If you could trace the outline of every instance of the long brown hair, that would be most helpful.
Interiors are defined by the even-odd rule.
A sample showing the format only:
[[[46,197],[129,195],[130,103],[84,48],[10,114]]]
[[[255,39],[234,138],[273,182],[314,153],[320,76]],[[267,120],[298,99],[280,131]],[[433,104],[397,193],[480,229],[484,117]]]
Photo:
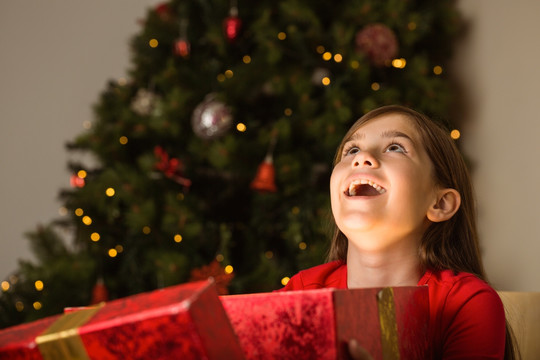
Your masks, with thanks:
[[[486,277],[480,254],[476,223],[476,207],[472,183],[467,166],[460,152],[446,130],[426,116],[411,109],[396,105],[391,105],[375,109],[367,113],[355,122],[344,137],[336,152],[334,160],[334,167],[341,159],[344,145],[359,128],[369,121],[386,114],[402,114],[408,118],[414,123],[426,151],[433,165],[433,175],[435,184],[443,188],[452,188],[458,191],[461,197],[461,204],[455,215],[447,221],[431,223],[421,239],[419,250],[419,256],[421,264],[425,269],[440,270],[448,269],[458,272],[469,272],[486,282]],[[334,222],[335,227],[327,260],[339,260],[346,262],[348,243],[346,236],[342,233]],[[515,359],[511,330],[507,324],[507,334],[505,359]]]

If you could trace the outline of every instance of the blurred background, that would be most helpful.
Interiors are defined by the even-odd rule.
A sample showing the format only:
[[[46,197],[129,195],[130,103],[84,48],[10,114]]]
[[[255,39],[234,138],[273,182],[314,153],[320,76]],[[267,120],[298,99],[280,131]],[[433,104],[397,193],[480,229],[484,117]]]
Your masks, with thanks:
[[[160,5],[160,1],[129,0],[81,2],[53,0],[49,1],[3,2],[0,6],[0,152],[0,282],[17,269],[19,259],[34,260],[25,233],[34,230],[38,224],[46,224],[62,215],[64,205],[58,198],[59,189],[72,187],[73,170],[67,167],[68,162],[79,161],[92,163],[93,159],[68,153],[65,145],[82,133],[95,118],[92,107],[97,103],[109,80],[120,81],[126,79],[131,57],[129,44],[133,36],[141,31],[148,9]],[[540,169],[538,165],[540,124],[537,105],[540,88],[540,46],[537,41],[540,25],[535,18],[540,11],[540,3],[533,0],[517,0],[511,3],[501,0],[461,0],[456,3],[465,24],[466,34],[456,41],[449,69],[458,80],[462,110],[455,112],[465,118],[459,121],[460,145],[471,164],[478,201],[480,239],[488,278],[497,289],[516,291],[540,291],[540,262],[536,259],[540,249],[540,223],[536,207],[540,202]]]

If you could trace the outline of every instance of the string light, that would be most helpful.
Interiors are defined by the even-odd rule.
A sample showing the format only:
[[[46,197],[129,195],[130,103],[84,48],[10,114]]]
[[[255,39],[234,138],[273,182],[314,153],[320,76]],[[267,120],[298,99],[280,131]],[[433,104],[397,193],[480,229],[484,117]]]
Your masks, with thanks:
[[[150,234],[151,230],[152,229],[148,226],[144,226],[142,230],[143,233],[147,235]]]
[[[278,37],[279,40],[285,40],[287,36],[285,32],[279,32],[277,37]]]
[[[404,58],[401,58],[397,59],[393,59],[392,62],[392,66],[396,68],[401,69],[405,68],[406,64],[406,60]]]
[[[287,107],[284,111],[284,114],[287,116],[291,116],[292,114],[292,109],[288,108]]]
[[[236,127],[239,132],[245,132],[247,129],[246,125],[242,123],[238,123]]]
[[[410,31],[414,31],[415,30],[417,26],[415,22],[409,22],[408,24],[408,28]]]
[[[224,74],[225,74],[226,78],[232,78],[234,74],[232,70],[228,69],[229,70],[226,70]]]
[[[110,187],[108,188],[107,188],[105,192],[108,197],[111,197],[115,195],[115,191],[114,188]]]
[[[95,242],[98,242],[100,239],[100,234],[96,232],[93,232],[90,236],[91,240]]]
[[[442,74],[443,70],[442,67],[437,65],[433,68],[433,72],[435,75],[439,75]]]
[[[157,47],[159,43],[157,39],[151,39],[149,42],[149,46],[153,48],[156,48]]]
[[[273,256],[274,255],[272,251],[266,251],[265,254],[264,254],[267,259],[271,259]]]
[[[452,130],[450,134],[451,138],[455,140],[459,139],[461,135],[459,130],[455,129],[453,130]]]
[[[37,291],[42,291],[44,287],[44,285],[43,281],[39,280],[36,280],[34,284]]]
[[[378,91],[380,88],[380,84],[376,82],[375,82],[371,84],[371,89],[374,91]]]
[[[177,234],[174,236],[174,240],[176,243],[180,243],[183,239],[183,237],[179,234]]]
[[[119,245],[116,245],[115,249],[117,252],[118,253],[122,253],[124,249],[122,245],[118,244]]]
[[[330,83],[331,82],[329,77],[323,77],[323,79],[321,81],[324,86],[328,86]]]
[[[251,57],[248,55],[243,56],[243,59],[242,59],[245,64],[247,64],[251,63]]]
[[[359,61],[355,60],[352,60],[350,63],[351,68],[353,69],[357,69],[361,66],[360,65]]]
[[[77,208],[74,212],[76,216],[80,216],[79,217],[83,215],[84,213],[84,212],[81,208]]]
[[[24,305],[21,301],[17,301],[15,304],[16,310],[20,312],[22,312],[24,309]]]
[[[225,266],[225,270],[224,268],[225,273],[230,274],[234,271],[232,270],[234,270],[232,265],[229,265]]]
[[[183,201],[185,197],[186,196],[182,193],[178,193],[176,197],[178,199],[176,200]]]
[[[116,249],[112,248],[108,250],[108,255],[112,258],[116,257],[118,253]]]
[[[33,303],[33,306],[35,310],[40,310],[42,308],[42,304],[38,301],[37,301]]]
[[[10,285],[8,281],[2,281],[1,286],[2,290],[5,292],[6,292],[10,289]]]
[[[290,278],[288,277],[284,277],[281,279],[281,283],[283,286],[287,285],[287,284],[290,280]]]
[[[325,51],[325,50],[324,46],[320,45],[319,46],[318,45],[316,49],[317,53],[318,53],[322,55]]]
[[[80,170],[77,172],[77,176],[82,179],[86,178],[87,174],[88,173],[84,170]]]
[[[128,138],[125,136],[121,136],[119,139],[120,144],[122,145],[126,145],[128,142]]]
[[[222,82],[226,80],[226,78],[224,74],[218,74],[217,76],[217,80],[220,82]]]
[[[216,257],[216,259],[218,262],[222,262],[224,260],[224,256],[222,254],[218,254]]]
[[[82,218],[82,222],[86,225],[90,225],[92,224],[92,220],[89,216],[85,216]]]
[[[299,245],[298,245],[301,250],[305,250],[307,248],[307,244],[304,242],[300,242]]]
[[[323,60],[328,61],[332,59],[332,54],[329,52],[325,52],[322,56]]]

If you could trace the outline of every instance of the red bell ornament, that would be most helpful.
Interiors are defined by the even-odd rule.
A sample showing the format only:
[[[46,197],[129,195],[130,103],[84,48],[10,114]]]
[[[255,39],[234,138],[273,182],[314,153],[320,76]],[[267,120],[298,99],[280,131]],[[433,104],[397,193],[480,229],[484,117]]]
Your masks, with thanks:
[[[234,6],[230,8],[230,13],[228,17],[224,19],[223,24],[224,32],[226,37],[228,41],[232,42],[236,40],[239,34],[241,28],[242,22],[238,15],[238,7]]]
[[[98,278],[98,279],[92,291],[92,296],[91,305],[99,304],[99,303],[107,301],[109,297],[108,295],[108,291],[106,287],[102,278]]]
[[[271,154],[268,154],[264,160],[259,166],[256,175],[254,179],[251,183],[250,187],[254,190],[262,192],[276,192],[277,188],[275,184],[275,169],[273,163],[273,159]]]

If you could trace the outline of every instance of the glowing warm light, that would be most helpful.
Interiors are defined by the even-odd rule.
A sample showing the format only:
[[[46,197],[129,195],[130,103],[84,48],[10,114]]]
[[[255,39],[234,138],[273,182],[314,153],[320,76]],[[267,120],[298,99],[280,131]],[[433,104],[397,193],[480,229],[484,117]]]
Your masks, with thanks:
[[[305,250],[307,248],[307,244],[304,242],[300,242],[299,245],[299,247],[301,250]]]
[[[178,193],[176,197],[178,199],[176,200],[183,201],[185,197],[186,196],[182,193]]]
[[[120,245],[116,245],[115,249],[117,252],[118,253],[122,253],[124,249],[122,245],[118,244]]]
[[[284,111],[284,114],[287,116],[291,116],[292,114],[292,109],[288,108],[287,107]]]
[[[435,75],[439,75],[442,74],[443,70],[442,67],[437,65],[433,68],[433,72]]]
[[[115,195],[115,191],[114,188],[110,187],[108,188],[107,188],[105,192],[107,196],[111,197]]]
[[[271,259],[273,256],[274,255],[272,251],[266,251],[265,254],[264,254],[267,259]]]
[[[328,61],[331,59],[332,59],[332,54],[329,52],[325,52],[322,56],[323,60]]]
[[[285,277],[281,279],[281,283],[283,286],[287,285],[287,284],[290,280],[290,278],[289,277]]]
[[[244,60],[242,61],[246,64],[249,64],[251,61],[251,57],[249,55],[245,55],[242,60]]]
[[[5,292],[9,290],[10,289],[10,285],[8,281],[2,281],[1,286],[2,290]]]
[[[35,281],[35,284],[34,284],[37,291],[42,291],[44,287],[44,285],[43,281],[39,280]]]
[[[278,35],[278,39],[281,40],[285,40],[287,36],[285,32],[279,32]]]
[[[174,236],[174,240],[176,243],[180,243],[183,239],[183,237],[179,234],[177,234]]]
[[[397,59],[393,59],[392,62],[392,66],[396,68],[402,69],[405,68],[406,64],[406,60],[404,58],[401,58]]]
[[[409,22],[408,24],[408,28],[410,31],[414,31],[415,30],[417,26],[415,22]]]
[[[225,74],[226,78],[232,78],[234,74],[232,70],[228,69],[230,70],[226,70],[224,74]]]
[[[245,132],[247,129],[246,125],[242,123],[238,123],[236,127],[239,132]]]
[[[62,208],[61,206],[58,210],[59,215],[63,216],[67,215],[68,211],[67,208],[62,206]]]
[[[117,250],[115,249],[109,249],[108,251],[108,255],[112,258],[116,257],[118,254]]]
[[[459,139],[461,135],[459,130],[455,129],[453,130],[452,130],[450,134],[451,138],[455,140]]]
[[[91,234],[90,237],[92,241],[96,242],[100,240],[100,234],[96,232],[95,232]]]
[[[226,78],[224,74],[221,74],[217,75],[217,80],[220,82],[222,82],[226,80]]]
[[[224,260],[224,256],[222,254],[218,254],[216,257],[216,259],[218,262],[222,262]]]
[[[16,310],[20,312],[24,310],[24,305],[21,301],[17,301],[15,304]]]
[[[321,81],[323,85],[325,85],[326,86],[330,84],[330,82],[331,82],[329,77],[324,77]]]
[[[92,220],[89,216],[85,216],[82,218],[82,222],[86,225],[90,225],[92,224]]]
[[[151,39],[149,42],[150,47],[155,48],[157,47],[159,43],[157,39]]]
[[[84,170],[79,170],[77,174],[78,177],[82,179],[86,178],[87,174],[88,173]]]
[[[325,51],[325,47],[321,45],[319,45],[319,47],[318,45],[316,49],[317,53],[318,53],[322,55]]]
[[[33,306],[35,310],[40,310],[42,308],[42,304],[39,302],[37,301],[33,303]]]
[[[300,213],[300,208],[298,206],[294,206],[291,210],[292,214],[297,215]]]
[[[128,143],[128,138],[125,136],[121,136],[119,139],[120,144],[125,145]]]
[[[375,82],[371,84],[371,89],[374,91],[378,91],[380,88],[380,84],[376,82]]]
[[[338,63],[342,62],[343,58],[344,57],[340,54],[335,54],[334,57],[334,61]]]
[[[227,274],[231,274],[233,271],[233,266],[229,265],[225,266],[224,270]]]
[[[143,233],[146,234],[150,234],[151,230],[152,229],[148,226],[144,226],[142,230]]]
[[[82,127],[83,125],[83,128],[88,130],[89,129],[92,127],[92,123],[90,121],[86,120],[85,122],[84,120]]]
[[[357,69],[361,66],[360,65],[359,61],[355,60],[352,60],[350,63],[351,68],[353,69]]]
[[[81,208],[77,208],[74,212],[76,216],[81,216],[85,213],[84,212]]]

